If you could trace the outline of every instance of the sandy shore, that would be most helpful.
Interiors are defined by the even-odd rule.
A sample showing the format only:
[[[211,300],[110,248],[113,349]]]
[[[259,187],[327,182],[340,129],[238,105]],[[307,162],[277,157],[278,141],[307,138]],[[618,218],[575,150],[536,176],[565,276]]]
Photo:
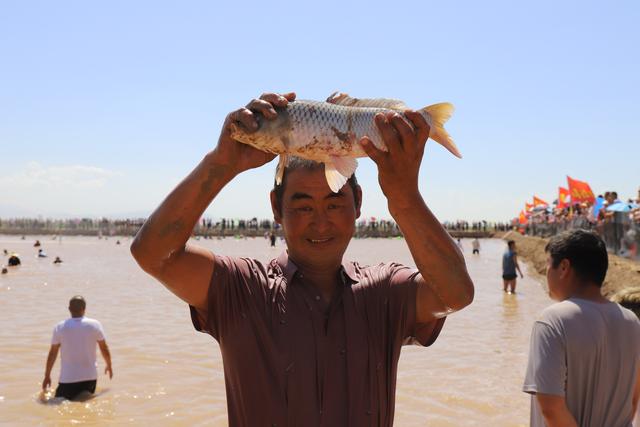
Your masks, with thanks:
[[[609,254],[609,267],[603,287],[603,295],[610,297],[621,290],[640,286],[640,263],[623,258],[615,255]],[[523,236],[519,233],[511,231],[502,236],[503,239],[516,241],[518,255],[521,260],[527,263],[531,271],[540,276],[542,283],[546,286],[545,274],[546,264],[546,256],[544,249],[548,240],[539,237]]]

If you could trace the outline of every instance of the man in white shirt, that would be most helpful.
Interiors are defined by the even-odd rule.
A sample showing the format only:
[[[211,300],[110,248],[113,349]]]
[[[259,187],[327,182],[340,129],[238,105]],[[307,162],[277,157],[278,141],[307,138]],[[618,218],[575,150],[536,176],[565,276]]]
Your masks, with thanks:
[[[61,366],[59,382],[55,396],[73,399],[86,392],[94,394],[97,380],[96,347],[96,342],[106,363],[105,372],[112,379],[111,358],[102,327],[99,321],[85,317],[86,302],[82,296],[76,295],[69,302],[69,310],[72,317],[57,324],[54,329],[51,345],[47,360],[45,374],[42,387],[45,391],[51,384],[50,373],[61,348]]]

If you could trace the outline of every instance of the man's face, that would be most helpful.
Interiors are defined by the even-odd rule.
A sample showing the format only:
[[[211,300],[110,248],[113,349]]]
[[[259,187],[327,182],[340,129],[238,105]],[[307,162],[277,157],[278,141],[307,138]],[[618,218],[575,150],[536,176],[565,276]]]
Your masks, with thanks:
[[[322,169],[312,170],[298,169],[287,173],[286,184],[282,202],[282,209],[279,213],[275,202],[275,194],[271,194],[272,208],[276,221],[282,225],[290,256],[299,267],[332,268],[339,266],[343,255],[355,231],[355,220],[360,216],[360,206],[355,205],[354,197],[351,187],[346,183],[338,193],[333,193],[329,187]],[[357,200],[361,200],[360,193]]]

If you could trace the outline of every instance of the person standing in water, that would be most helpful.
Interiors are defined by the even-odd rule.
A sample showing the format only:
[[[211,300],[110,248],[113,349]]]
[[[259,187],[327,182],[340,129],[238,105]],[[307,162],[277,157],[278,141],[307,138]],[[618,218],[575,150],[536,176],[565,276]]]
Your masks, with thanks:
[[[46,390],[51,384],[51,371],[55,363],[58,352],[61,348],[61,367],[58,387],[54,397],[63,397],[71,400],[83,393],[94,393],[97,381],[96,344],[98,345],[106,364],[105,371],[111,380],[113,375],[110,352],[106,342],[102,326],[99,321],[85,317],[86,302],[82,296],[76,295],[69,302],[69,310],[72,317],[57,324],[54,330],[51,345],[47,359],[44,378],[41,389]]]
[[[477,255],[475,254],[479,255],[480,251],[480,243],[477,237],[472,241],[472,254]]]
[[[516,244],[514,240],[509,240],[507,249],[503,255],[502,264],[502,268],[503,272],[502,276],[503,280],[503,288],[504,292],[515,293],[517,276],[516,271],[519,273],[521,278],[523,278],[522,272],[518,263],[516,249]]]

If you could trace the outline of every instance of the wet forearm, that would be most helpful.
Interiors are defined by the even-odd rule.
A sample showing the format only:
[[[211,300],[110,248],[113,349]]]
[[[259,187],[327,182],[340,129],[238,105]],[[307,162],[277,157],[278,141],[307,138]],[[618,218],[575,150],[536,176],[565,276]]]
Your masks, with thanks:
[[[159,264],[170,257],[175,251],[183,249],[201,215],[220,191],[236,175],[230,166],[218,160],[215,150],[205,156],[201,162],[165,199],[147,220],[136,236],[131,249],[138,262],[142,264]]]
[[[109,348],[105,346],[105,348],[101,348],[101,352],[106,364],[106,366],[110,368],[112,363],[111,362],[111,357],[110,353]]]
[[[417,193],[410,203],[395,204],[389,200],[389,209],[396,222],[402,231],[415,263],[423,278],[434,290],[438,295],[447,309],[458,309],[470,303],[473,298],[473,285],[468,275],[463,255],[450,236],[427,206],[421,196]]]
[[[57,355],[57,353],[52,353],[54,352],[50,351],[47,357],[45,372],[45,377],[49,377],[51,373],[53,366],[54,366]]]

